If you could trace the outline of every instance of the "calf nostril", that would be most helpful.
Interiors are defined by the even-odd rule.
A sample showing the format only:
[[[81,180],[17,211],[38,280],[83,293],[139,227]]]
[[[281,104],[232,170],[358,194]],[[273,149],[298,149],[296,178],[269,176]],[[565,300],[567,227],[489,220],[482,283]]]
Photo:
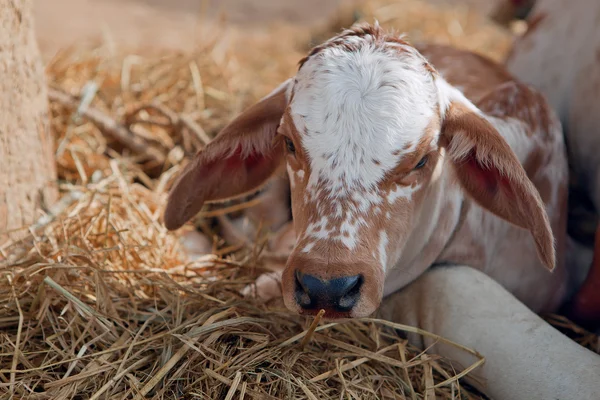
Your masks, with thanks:
[[[339,298],[336,305],[336,309],[343,312],[350,311],[354,306],[358,300],[360,296],[360,289],[362,285],[363,281],[362,276],[358,275],[351,277],[345,278],[344,287],[341,291],[342,294]]]
[[[311,309],[322,308],[329,309],[341,312],[348,312],[354,307],[360,296],[360,289],[363,283],[363,277],[360,275],[336,278],[329,280],[324,280],[308,274],[304,274],[297,270],[295,272],[295,297],[298,305],[304,309]]]
[[[295,276],[295,294],[296,300],[301,307],[305,309],[315,308],[310,296],[310,290],[303,281],[305,277],[296,269]]]

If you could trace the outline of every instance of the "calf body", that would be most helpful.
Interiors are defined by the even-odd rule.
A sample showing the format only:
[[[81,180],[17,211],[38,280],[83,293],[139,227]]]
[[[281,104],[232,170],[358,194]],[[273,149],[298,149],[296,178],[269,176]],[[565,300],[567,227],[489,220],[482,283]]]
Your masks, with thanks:
[[[378,27],[362,26],[345,32],[316,48],[301,62],[298,74],[230,123],[191,163],[171,192],[164,220],[168,228],[177,228],[196,213],[205,201],[226,198],[253,190],[271,176],[283,162],[286,166],[290,182],[292,211],[297,240],[282,276],[283,299],[290,310],[309,315],[325,308],[327,317],[358,317],[373,314],[384,296],[405,286],[434,264],[467,264],[490,275],[535,311],[556,309],[566,291],[563,257],[566,186],[567,175],[565,155],[558,121],[539,94],[514,80],[494,63],[468,53],[444,47],[425,47],[421,49],[432,62],[403,40],[383,33]],[[222,185],[222,175],[230,175],[226,185]]]

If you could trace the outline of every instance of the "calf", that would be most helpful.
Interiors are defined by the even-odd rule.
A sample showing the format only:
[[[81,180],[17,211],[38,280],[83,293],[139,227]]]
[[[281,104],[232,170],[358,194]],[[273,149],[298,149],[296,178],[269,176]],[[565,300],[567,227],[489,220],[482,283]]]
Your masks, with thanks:
[[[417,50],[397,37],[386,35],[376,26],[362,26],[347,31],[316,48],[302,61],[296,77],[283,83],[274,92],[238,116],[189,165],[172,188],[164,217],[167,228],[176,229],[196,214],[206,201],[225,199],[253,191],[264,183],[282,163],[286,164],[290,181],[293,219],[298,239],[282,277],[285,304],[296,313],[314,314],[323,308],[329,317],[359,317],[373,314],[383,296],[404,287],[432,265],[444,263],[466,264],[486,272],[534,310],[554,310],[567,290],[563,254],[567,167],[559,123],[539,94],[515,81],[497,65],[473,54],[436,45],[422,48],[442,74]],[[556,234],[556,257],[552,227]]]
[[[568,147],[573,178],[591,200],[596,210],[600,210],[600,28],[600,2],[593,0],[537,0],[529,18],[529,28],[523,36],[517,39],[507,59],[507,68],[521,80],[531,85],[544,94],[562,122]],[[572,301],[572,307],[567,310],[575,320],[598,327],[600,320],[600,264],[594,263],[595,267],[589,273],[582,289]],[[570,230],[579,241],[585,239],[583,226],[589,225],[590,216],[572,221]],[[590,264],[590,259],[577,260],[581,249],[575,248],[572,252],[573,264],[584,263],[574,269],[581,270]],[[600,241],[596,240],[596,252],[600,251]],[[586,277],[585,272],[578,277],[579,282]],[[574,201],[582,197],[574,195]]]
[[[543,349],[527,338],[512,340],[511,331],[526,332],[538,327],[552,330],[530,311],[553,311],[572,290],[564,259],[567,182],[567,165],[560,124],[540,93],[516,81],[497,64],[471,53],[441,46],[413,47],[401,39],[384,33],[378,26],[360,25],[348,30],[312,50],[302,61],[295,77],[288,80],[232,121],[186,168],[171,190],[164,218],[167,229],[177,229],[197,213],[205,202],[230,198],[254,191],[266,182],[281,165],[285,165],[289,179],[293,220],[297,239],[281,277],[283,301],[294,312],[311,316],[323,308],[329,318],[370,316],[386,296],[393,300],[382,310],[388,318],[412,323],[451,338],[470,326],[472,332],[486,337],[482,316],[497,307],[510,307],[495,319],[496,335],[489,335],[478,350],[501,358],[500,345],[538,359]],[[552,378],[540,388],[526,390],[522,366],[508,373],[514,380],[492,384],[490,394],[513,399],[530,394],[547,395],[558,387]],[[492,361],[483,374],[491,377],[509,367],[506,361]],[[586,374],[578,370],[581,360],[565,356],[572,365],[568,373],[582,380]],[[569,340],[557,332],[549,334],[550,342],[570,350]],[[470,306],[455,324],[447,318],[466,302]],[[543,372],[559,375],[558,363]],[[421,296],[443,300],[426,302]],[[464,296],[454,297],[457,288]],[[526,309],[511,293],[527,305]]]

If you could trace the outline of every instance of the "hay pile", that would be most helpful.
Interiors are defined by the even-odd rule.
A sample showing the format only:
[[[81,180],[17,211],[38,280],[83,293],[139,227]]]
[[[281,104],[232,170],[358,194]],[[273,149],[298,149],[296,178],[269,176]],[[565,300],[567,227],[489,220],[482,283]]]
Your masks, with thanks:
[[[33,226],[25,240],[0,246],[0,398],[55,399],[140,399],[145,398],[256,399],[335,398],[371,399],[420,398],[484,398],[463,385],[446,360],[414,350],[400,336],[407,328],[371,318],[340,323],[319,323],[287,313],[280,305],[265,305],[242,299],[238,292],[261,272],[255,249],[231,248],[218,234],[218,225],[211,219],[201,220],[202,229],[213,237],[213,253],[191,261],[183,256],[177,234],[167,233],[159,221],[169,184],[191,154],[204,146],[232,116],[292,73],[300,55],[288,49],[303,36],[283,28],[272,38],[244,36],[242,40],[209,30],[195,54],[155,54],[145,57],[116,53],[105,47],[64,51],[48,64],[52,126],[55,137],[62,200]],[[465,348],[479,359],[466,373],[481,364],[481,357]]]

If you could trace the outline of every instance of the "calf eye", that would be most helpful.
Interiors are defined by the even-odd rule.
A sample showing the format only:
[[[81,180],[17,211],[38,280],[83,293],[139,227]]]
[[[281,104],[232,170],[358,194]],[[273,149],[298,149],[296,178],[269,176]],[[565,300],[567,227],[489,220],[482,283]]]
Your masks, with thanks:
[[[428,160],[428,156],[424,156],[418,163],[414,168],[414,170],[417,170],[423,168],[426,164]]]
[[[294,144],[290,138],[285,137],[285,141],[286,147],[288,152],[292,154],[295,154],[295,148]]]

